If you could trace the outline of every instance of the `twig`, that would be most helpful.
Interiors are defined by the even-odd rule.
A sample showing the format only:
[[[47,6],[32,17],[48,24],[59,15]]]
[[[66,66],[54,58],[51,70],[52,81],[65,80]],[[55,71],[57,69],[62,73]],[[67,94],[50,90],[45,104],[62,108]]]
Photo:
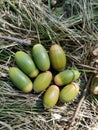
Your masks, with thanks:
[[[1,39],[14,42],[20,43],[26,45],[31,45],[31,40],[25,39],[19,39],[14,37],[6,36],[1,36],[0,34],[0,39]]]
[[[73,115],[71,122],[67,130],[72,130],[75,123],[75,120],[79,111],[83,101],[84,101],[86,94],[88,89],[93,75],[91,75],[86,86],[85,85],[85,90],[84,88],[83,93],[81,98],[79,102],[76,110]]]
[[[10,125],[5,123],[5,122],[0,121],[0,124],[3,125],[9,129],[9,130],[13,130],[11,126]]]
[[[98,71],[98,68],[93,67],[88,65],[82,64],[78,64],[80,63],[76,64],[79,65],[79,66],[87,68]]]

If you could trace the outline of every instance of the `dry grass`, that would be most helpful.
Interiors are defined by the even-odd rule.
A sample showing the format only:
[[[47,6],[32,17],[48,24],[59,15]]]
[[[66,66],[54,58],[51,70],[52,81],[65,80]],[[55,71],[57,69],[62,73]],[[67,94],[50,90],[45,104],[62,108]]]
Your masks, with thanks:
[[[0,5],[0,35],[21,39],[25,39],[30,41],[32,43],[29,45],[24,45],[20,43],[14,42],[10,38],[10,41],[6,41],[2,39],[0,42],[0,130],[61,130],[66,130],[71,122],[72,117],[77,107],[77,103],[78,103],[89,78],[92,73],[98,72],[98,66],[95,62],[96,57],[93,56],[92,52],[98,45],[98,5],[97,1],[91,0],[72,0],[64,3],[63,6],[51,8],[49,1],[47,5],[40,1],[32,0],[1,0]],[[15,66],[14,55],[17,50],[24,50],[30,54],[32,46],[37,43],[41,43],[46,47],[47,51],[52,44],[57,43],[61,45],[64,48],[67,55],[67,68],[74,67],[72,68],[77,68],[80,70],[81,74],[79,81],[80,85],[80,94],[75,100],[70,103],[66,104],[62,104],[58,103],[54,108],[48,110],[44,110],[42,103],[42,94],[37,95],[33,93],[25,94],[15,88],[10,80],[8,76],[8,72],[9,66]],[[74,130],[98,130],[98,97],[93,97],[87,92],[86,98],[83,102],[77,115],[73,129]]]

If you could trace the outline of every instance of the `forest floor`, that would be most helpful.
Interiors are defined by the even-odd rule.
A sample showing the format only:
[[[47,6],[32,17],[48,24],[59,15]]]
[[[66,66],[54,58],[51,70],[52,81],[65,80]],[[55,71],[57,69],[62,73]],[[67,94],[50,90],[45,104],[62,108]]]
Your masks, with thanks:
[[[89,89],[93,74],[98,73],[98,49],[97,50],[97,55],[95,52],[96,48],[98,48],[98,1],[96,0],[65,0],[63,3],[63,0],[55,4],[55,0],[52,1],[48,0],[13,0],[1,0],[0,5],[0,130],[98,130],[98,95],[96,96],[90,94]],[[65,52],[67,57],[67,62],[66,69],[76,68],[81,72],[80,77],[78,81],[77,81],[80,85],[80,91],[78,97],[70,103],[60,104],[56,104],[52,109],[45,110],[42,103],[42,93],[38,94],[31,92],[33,93],[26,94],[15,88],[8,75],[9,68],[16,65],[14,58],[15,53],[20,50],[27,52],[29,54],[31,54],[31,50],[33,46],[38,43],[42,44],[46,48],[48,53],[50,45],[57,44],[61,45]]]

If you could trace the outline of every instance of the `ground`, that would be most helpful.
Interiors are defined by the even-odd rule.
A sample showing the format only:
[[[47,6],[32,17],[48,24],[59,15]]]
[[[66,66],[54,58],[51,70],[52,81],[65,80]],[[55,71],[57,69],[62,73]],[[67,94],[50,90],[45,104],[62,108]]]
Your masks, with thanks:
[[[98,0],[70,0],[55,4],[51,4],[50,0],[44,1],[46,0],[41,1],[31,0],[1,0],[0,5],[0,67],[0,130],[62,130],[70,130],[71,128],[70,124],[73,124],[72,129],[75,130],[98,130],[98,96],[90,95],[89,89],[93,74],[98,73],[98,55],[93,53],[98,46]],[[52,109],[45,110],[42,103],[42,97],[43,93],[37,94],[33,92],[28,94],[25,94],[16,88],[11,81],[8,75],[8,71],[11,66],[16,66],[15,62],[14,57],[16,51],[21,50],[26,52],[31,55],[31,50],[33,46],[38,43],[42,44],[48,52],[51,45],[56,44],[61,45],[65,52],[67,57],[67,64],[65,69],[76,68],[80,71],[81,74],[79,80],[76,81],[80,84],[80,91],[78,96],[72,102],[68,103],[62,104],[58,102]]]

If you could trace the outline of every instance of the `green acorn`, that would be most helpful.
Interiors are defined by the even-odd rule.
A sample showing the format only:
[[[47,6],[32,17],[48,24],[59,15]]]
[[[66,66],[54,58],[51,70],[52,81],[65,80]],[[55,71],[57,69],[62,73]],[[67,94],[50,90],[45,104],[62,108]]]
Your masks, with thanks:
[[[70,70],[66,70],[59,73],[54,77],[54,81],[57,86],[62,86],[70,83],[77,80],[79,78],[80,74],[78,70],[72,70],[74,69]]]
[[[60,91],[58,87],[55,85],[51,85],[46,91],[43,98],[43,104],[46,109],[49,108],[50,108],[56,105],[56,104],[58,100]]]
[[[66,56],[64,50],[61,48],[62,47],[57,44],[54,45],[52,45],[49,52],[50,59],[52,66],[55,70],[60,71],[64,70],[66,63]]]
[[[98,72],[93,78],[91,82],[90,89],[90,93],[93,94],[98,95]]]
[[[16,87],[26,93],[31,92],[33,88],[33,86],[32,82],[29,78],[29,77],[26,76],[21,70],[16,67],[11,67],[9,70],[9,75],[11,80]]]
[[[44,90],[48,87],[51,82],[52,78],[52,73],[49,71],[45,71],[47,72],[40,73],[36,78],[34,81],[34,90],[37,94],[38,93]]]
[[[72,101],[78,94],[79,92],[79,85],[77,83],[71,82],[73,83],[69,84],[62,89],[60,93],[60,101],[63,102],[63,103]]]
[[[37,76],[39,72],[40,71],[36,68],[35,64],[30,56],[26,53],[22,51],[18,51],[17,53],[16,51],[15,58],[16,63],[21,70],[30,77],[33,78]]]
[[[50,62],[48,54],[46,50],[43,45],[39,44],[37,44],[33,46],[32,50],[32,54],[35,62],[37,66],[41,71],[45,71],[49,69],[50,67]]]

